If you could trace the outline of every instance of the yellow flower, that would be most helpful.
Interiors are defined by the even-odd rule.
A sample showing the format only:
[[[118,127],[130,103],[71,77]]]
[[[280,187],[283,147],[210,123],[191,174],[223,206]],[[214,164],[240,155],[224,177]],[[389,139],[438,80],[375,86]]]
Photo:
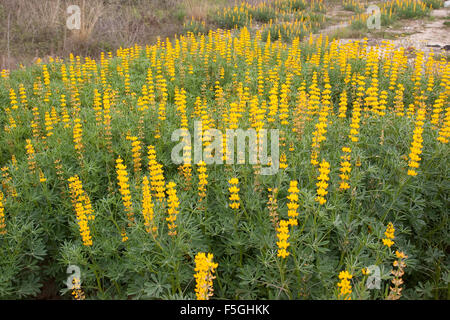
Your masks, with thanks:
[[[73,176],[68,179],[69,183],[69,188],[71,192],[71,198],[76,214],[80,232],[81,238],[82,236],[83,245],[88,246],[92,246],[93,242],[90,233],[90,229],[88,225],[88,220],[93,220],[94,218],[93,210],[88,195],[83,191],[82,183],[78,176]]]
[[[4,205],[3,203],[4,199],[4,195],[0,189],[0,235],[4,235],[7,233],[6,228],[6,224],[4,210]]]
[[[128,180],[129,180],[127,171],[127,167],[123,164],[123,160],[120,157],[116,159],[116,168],[118,184],[120,188],[119,191],[122,197],[122,201],[129,221],[129,226],[134,220],[134,215],[132,203],[131,198],[131,193],[129,187]]]
[[[95,112],[96,123],[98,127],[99,126],[100,126],[102,122],[102,101],[100,92],[95,87],[94,92],[94,97],[93,108]]]
[[[395,253],[397,258],[402,259],[407,259],[405,258],[409,257],[402,252],[399,252],[397,249]]]
[[[346,117],[347,105],[347,94],[346,90],[343,90],[340,97],[339,110],[339,116],[340,118],[344,118]]]
[[[41,183],[43,183],[47,181],[47,179],[45,177],[43,172],[41,172],[43,171],[39,169],[39,179]]]
[[[278,215],[277,210],[278,208],[277,199],[276,197],[278,192],[278,188],[268,188],[268,191],[272,194],[269,194],[269,199],[267,205],[268,205],[269,213],[270,217],[271,215],[271,220],[274,227],[277,228],[278,226]]]
[[[199,178],[198,187],[199,202],[201,202],[206,196],[206,186],[208,183],[207,178],[209,177],[206,173],[206,163],[202,160],[198,165],[198,170],[197,168]]]
[[[26,139],[26,147],[25,145],[27,155],[28,165],[31,172],[34,173],[36,168],[35,154],[35,150],[32,144],[30,139]]]
[[[299,198],[298,196],[299,190],[297,187],[298,183],[298,182],[294,180],[295,181],[290,181],[290,187],[288,190],[289,194],[287,198],[287,199],[291,201],[287,204],[288,209],[289,223],[290,225],[294,226],[298,224],[297,220],[298,214],[297,209],[299,206],[298,202]]]
[[[141,143],[136,136],[127,136],[126,138],[131,141],[132,145],[132,151],[131,149],[133,161],[133,167],[135,175],[136,175],[140,172],[141,168]]]
[[[326,203],[326,199],[324,198],[328,193],[327,189],[328,185],[329,184],[325,182],[329,180],[329,179],[328,175],[330,171],[329,166],[330,168],[330,164],[326,161],[322,160],[321,164],[320,162],[318,181],[320,181],[315,185],[318,187],[317,191],[317,195],[315,199],[315,201],[319,202],[320,206]]]
[[[209,300],[210,297],[213,296],[213,279],[215,279],[214,273],[218,266],[218,264],[213,262],[213,254],[209,253],[207,255],[203,252],[199,252],[195,257],[195,267],[194,271],[197,273],[194,276],[196,283],[195,293],[196,293],[197,300]]]
[[[422,136],[425,117],[426,112],[424,103],[422,102],[423,98],[419,98],[420,107],[417,113],[417,117],[415,123],[415,127],[413,135],[413,140],[411,144],[409,158],[410,159],[408,165],[409,168],[407,172],[408,176],[416,176],[418,171],[414,170],[419,167],[419,161],[422,159],[419,157],[422,152],[423,142]]]
[[[383,244],[389,247],[391,247],[394,243],[392,240],[388,239],[382,239]]]
[[[121,233],[121,235],[122,239],[121,237],[122,242],[125,242],[129,239],[127,235],[125,230],[123,229]]]
[[[142,185],[143,185],[142,190],[143,194],[142,199],[142,212],[145,222],[144,224],[148,233],[152,233],[153,236],[156,236],[157,227],[154,224],[153,217],[154,219],[154,209],[153,211],[154,204],[153,204],[150,190],[149,181],[146,175],[145,177],[144,175]]]
[[[282,258],[283,259],[287,257],[290,253],[286,250],[290,244],[289,243],[288,241],[287,241],[290,236],[289,235],[289,230],[288,228],[290,224],[289,221],[285,220],[280,220],[279,226],[277,229],[277,233],[278,231],[277,237],[279,241],[277,242],[276,243],[278,247],[278,252],[277,256]]]
[[[349,280],[352,279],[352,275],[347,271],[341,271],[338,276],[341,280],[337,285],[339,288],[339,292],[338,296],[346,300],[351,300],[351,296],[352,290],[351,284]]]
[[[393,262],[393,266],[397,268],[396,270],[391,270],[391,274],[394,276],[392,280],[391,281],[394,286],[389,287],[390,291],[389,296],[388,294],[387,300],[397,300],[401,297],[401,293],[403,289],[401,286],[404,282],[402,278],[404,274],[404,269],[406,266],[406,264],[404,260],[408,258],[409,257],[402,252],[396,251],[396,255],[397,259]]]
[[[176,229],[176,224],[175,222],[177,218],[177,214],[180,212],[176,209],[179,207],[179,201],[176,192],[176,188],[175,190],[176,184],[172,181],[167,184],[167,193],[168,197],[167,201],[168,205],[168,214],[169,216],[165,219],[168,223],[169,232],[167,233],[171,236],[175,236],[177,233]]]
[[[75,118],[74,120],[73,133],[73,140],[75,149],[77,152],[80,158],[82,157],[82,153],[81,153],[83,148],[82,139],[82,126],[81,121],[79,118]]]
[[[228,188],[230,195],[229,199],[231,202],[229,205],[229,207],[235,210],[239,209],[240,205],[240,198],[238,193],[240,189],[236,186],[239,182],[240,181],[236,178],[231,178],[228,182],[230,183],[231,187]]]
[[[73,286],[72,287],[72,294],[76,301],[77,300],[85,300],[85,295],[82,289],[81,288],[80,279],[74,277],[72,281]]]
[[[285,154],[283,152],[280,157],[280,164],[279,162],[280,169],[286,169],[288,167],[287,163],[287,159]]]
[[[163,166],[156,161],[156,152],[154,146],[150,145],[148,147],[148,166],[150,174],[151,189],[158,201],[162,202],[165,198],[165,181],[164,177]]]
[[[339,169],[341,173],[339,176],[341,180],[339,188],[341,190],[345,190],[350,188],[350,186],[347,181],[350,179],[351,165],[349,161],[350,161],[351,157],[350,152],[351,154],[351,148],[347,147],[343,147],[342,150],[345,154],[341,156],[341,168]]]
[[[390,248],[394,243],[394,241],[392,241],[395,237],[394,235],[395,229],[392,223],[390,221],[389,223],[386,230],[384,234],[386,238],[382,239],[383,244],[389,247]]]

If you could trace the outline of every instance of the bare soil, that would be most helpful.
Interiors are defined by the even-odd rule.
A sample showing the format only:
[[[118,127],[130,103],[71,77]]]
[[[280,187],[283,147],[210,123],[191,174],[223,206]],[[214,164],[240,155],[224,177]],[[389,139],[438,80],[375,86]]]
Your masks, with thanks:
[[[443,47],[450,44],[450,27],[445,25],[444,22],[450,20],[445,20],[450,18],[450,8],[440,9],[434,10],[431,15],[434,21],[418,20],[406,21],[400,30],[411,33],[411,34],[394,41],[395,45],[406,47],[413,47],[422,50],[426,52],[431,50],[438,51]],[[435,46],[441,47],[439,49]]]
[[[450,54],[450,26],[443,24],[450,21],[450,8],[440,8],[432,11],[431,16],[424,19],[412,20],[401,20],[392,26],[384,27],[381,30],[364,34],[368,39],[368,46],[374,46],[379,44],[386,39],[393,42],[396,47],[403,47],[410,51],[421,50],[427,54],[432,51],[436,54],[444,53],[445,54]],[[341,28],[348,26],[348,22],[342,22],[339,24],[331,25],[320,31],[320,33],[329,34]],[[341,9],[336,9],[329,12],[329,16],[342,16]],[[356,38],[341,38],[340,41],[345,43],[350,41],[361,40]]]

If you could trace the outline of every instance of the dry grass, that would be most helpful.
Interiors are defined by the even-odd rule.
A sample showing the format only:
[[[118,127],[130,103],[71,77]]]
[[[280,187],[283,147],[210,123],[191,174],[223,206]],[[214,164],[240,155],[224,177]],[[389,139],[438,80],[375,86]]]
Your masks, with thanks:
[[[186,16],[189,18],[193,18],[197,20],[205,20],[210,13],[215,12],[221,8],[235,3],[235,1],[220,0],[215,1],[207,0],[185,0],[184,3],[186,10]]]
[[[187,10],[186,15],[193,18],[197,20],[202,20],[206,19],[208,12],[211,10],[209,1],[199,0],[186,0],[186,8]]]
[[[83,18],[80,30],[73,30],[73,35],[78,38],[79,41],[85,41],[90,38],[96,24],[102,15],[107,14],[108,8],[105,8],[103,1],[95,0],[89,0],[89,4],[87,5],[85,0],[83,0],[80,7],[81,11],[81,15]]]
[[[11,69],[15,68],[21,63],[25,65],[29,64],[38,57],[55,56],[65,57],[72,53],[76,55],[97,57],[101,51],[112,51],[120,47],[127,47],[136,43],[145,44],[154,42],[158,36],[164,39],[182,32],[185,19],[189,19],[193,16],[198,19],[206,18],[208,14],[228,5],[234,4],[235,0],[84,0],[0,0],[0,69],[4,68]],[[69,5],[78,5],[81,10],[81,30],[68,30],[66,26],[66,20],[69,16],[66,10]]]
[[[8,36],[2,38],[1,45],[7,47],[6,54],[9,59],[2,59],[3,67],[14,67],[15,60],[28,60],[26,56],[32,56],[33,61],[37,56],[46,55],[63,55],[67,52],[66,47],[74,49],[81,44],[85,44],[91,39],[97,23],[100,17],[105,13],[105,9],[101,0],[80,0],[76,1],[60,0],[46,1],[38,0],[4,0],[0,5],[0,15],[9,17],[10,21],[6,28],[2,28]],[[73,4],[80,6],[82,21],[80,30],[75,30],[71,31],[66,29],[66,20],[68,16],[66,10],[68,6]],[[17,59],[10,58],[12,55]]]

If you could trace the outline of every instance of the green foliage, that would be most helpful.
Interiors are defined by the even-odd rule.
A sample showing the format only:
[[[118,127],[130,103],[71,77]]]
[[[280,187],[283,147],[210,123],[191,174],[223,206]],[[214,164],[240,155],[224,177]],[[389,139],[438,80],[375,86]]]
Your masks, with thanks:
[[[252,16],[254,20],[265,23],[267,23],[271,20],[275,20],[277,16],[276,12],[271,7],[265,6],[261,6],[263,7],[249,8],[248,13]]]
[[[190,32],[194,34],[203,33],[201,34],[207,33],[208,29],[206,26],[205,22],[201,22],[193,19],[184,24],[184,32],[186,33]]]
[[[444,1],[442,0],[422,0],[422,1],[429,9],[431,5],[432,10],[433,9],[438,9],[442,7],[443,7]]]

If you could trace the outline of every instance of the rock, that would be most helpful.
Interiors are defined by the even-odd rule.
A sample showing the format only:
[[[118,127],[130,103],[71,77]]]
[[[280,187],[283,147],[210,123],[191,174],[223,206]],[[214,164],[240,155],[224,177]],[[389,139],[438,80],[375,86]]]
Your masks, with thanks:
[[[444,8],[449,8],[450,6],[450,1],[445,1],[444,4]]]

